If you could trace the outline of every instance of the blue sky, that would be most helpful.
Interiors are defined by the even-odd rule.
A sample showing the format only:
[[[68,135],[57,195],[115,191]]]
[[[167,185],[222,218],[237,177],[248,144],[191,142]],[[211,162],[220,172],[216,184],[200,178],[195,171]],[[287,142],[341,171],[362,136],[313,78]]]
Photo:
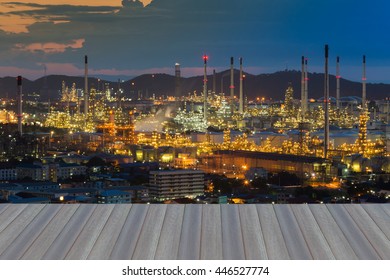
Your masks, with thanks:
[[[309,58],[309,72],[323,72],[323,54],[324,44],[330,44],[330,71],[334,74],[336,56],[340,55],[342,77],[359,82],[362,74],[361,64],[363,54],[367,55],[367,82],[390,82],[390,42],[388,13],[390,6],[388,1],[336,0],[321,1],[305,0],[275,0],[271,1],[255,0],[155,0],[143,8],[123,8],[120,1],[95,1],[93,6],[86,0],[76,6],[75,2],[37,1],[32,0],[11,3],[0,2],[0,17],[20,19],[19,31],[6,26],[6,20],[0,26],[0,76],[21,74],[27,77],[36,78],[43,75],[43,65],[47,66],[49,74],[81,75],[83,71],[83,56],[88,53],[92,75],[134,75],[160,72],[173,73],[176,61],[181,64],[184,75],[200,74],[202,70],[202,54],[208,53],[210,67],[219,71],[229,68],[230,56],[243,57],[245,70],[253,74],[270,73],[287,68],[299,70],[301,55]]]

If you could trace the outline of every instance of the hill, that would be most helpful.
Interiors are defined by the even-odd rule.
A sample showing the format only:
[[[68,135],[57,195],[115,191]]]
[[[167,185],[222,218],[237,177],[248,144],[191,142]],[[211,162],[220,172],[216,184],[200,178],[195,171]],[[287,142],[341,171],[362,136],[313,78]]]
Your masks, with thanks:
[[[290,71],[281,71],[270,74],[253,75],[245,72],[244,87],[244,92],[250,100],[259,97],[271,98],[274,100],[279,100],[284,99],[284,92],[290,82],[294,89],[294,98],[300,99],[301,76],[301,72],[292,70]],[[173,95],[175,86],[175,77],[167,74],[145,74],[126,81],[121,82],[121,87],[124,91],[125,96],[132,98],[136,98],[141,95],[144,97],[152,97],[153,93],[157,97],[162,96]],[[47,88],[45,88],[45,78],[41,78],[34,81],[24,79],[23,84],[23,91],[26,97],[30,93],[35,92],[41,94],[40,101],[53,100],[58,99],[63,81],[70,87],[75,83],[77,88],[84,88],[84,78],[75,76],[50,75],[46,77],[46,82]],[[181,78],[181,91],[184,96],[195,91],[200,95],[203,88],[203,76],[193,76],[195,77]],[[323,96],[324,80],[323,74],[319,73],[309,73],[309,98],[319,98]],[[368,99],[382,99],[390,96],[390,84],[381,84],[367,83],[367,95]],[[362,88],[362,83],[341,79],[341,96],[361,96]],[[0,78],[0,97],[16,97],[16,79],[13,77]],[[230,95],[230,70],[226,70],[216,74],[216,89],[217,93],[221,92],[221,86],[226,95]],[[115,91],[119,88],[117,82],[102,80],[91,77],[89,80],[89,87],[102,88],[106,84]],[[330,74],[330,95],[335,97],[336,85],[336,77]],[[239,95],[239,71],[235,70],[234,76],[235,84],[235,95]],[[213,78],[210,74],[208,77],[208,89],[212,90],[213,82]]]

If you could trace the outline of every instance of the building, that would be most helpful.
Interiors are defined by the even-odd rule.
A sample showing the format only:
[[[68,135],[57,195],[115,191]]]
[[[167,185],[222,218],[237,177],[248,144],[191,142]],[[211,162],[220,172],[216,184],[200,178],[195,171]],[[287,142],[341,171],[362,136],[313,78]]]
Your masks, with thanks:
[[[149,195],[151,199],[160,200],[164,200],[188,197],[189,198],[193,198],[204,194],[204,172],[197,170],[160,170],[158,171],[151,171],[149,174]]]
[[[52,164],[49,166],[50,178],[53,182],[56,182],[57,180],[70,179],[74,176],[79,176],[86,175],[86,173],[87,167],[82,165],[75,164],[57,163],[56,164]]]
[[[251,168],[262,168],[270,172],[280,172],[285,171],[296,174],[299,178],[309,174],[318,173],[332,177],[337,175],[337,170],[328,162],[324,158],[284,154],[259,152],[245,151],[240,150],[236,151],[221,150],[215,152],[214,155],[208,156],[204,158],[199,166],[201,169],[210,172],[221,173],[221,171],[232,172],[238,177]]]
[[[16,167],[17,171],[17,176],[19,180],[22,180],[28,178],[31,180],[36,181],[45,181],[49,179],[49,166],[47,165],[28,163],[21,163]]]
[[[182,169],[191,169],[195,168],[197,163],[197,159],[195,157],[191,157],[191,155],[189,154],[179,154],[177,158],[174,159],[174,164],[175,168]]]
[[[97,203],[100,204],[118,204],[131,203],[131,194],[128,192],[123,191],[119,190],[107,190],[100,192],[97,196]]]
[[[6,163],[1,163],[0,166],[0,181],[12,181],[17,179],[17,169],[13,165]]]

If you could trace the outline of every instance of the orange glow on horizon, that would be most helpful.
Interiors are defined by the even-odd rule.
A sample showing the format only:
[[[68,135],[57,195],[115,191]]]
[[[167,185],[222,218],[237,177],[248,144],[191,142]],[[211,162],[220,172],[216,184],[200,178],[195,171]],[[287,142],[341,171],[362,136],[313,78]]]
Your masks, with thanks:
[[[28,1],[19,0],[18,3],[31,3],[45,5],[76,5],[97,6],[117,6],[115,7],[121,6],[121,0],[49,0],[26,0]],[[147,5],[153,1],[151,0],[139,0],[145,5]],[[4,3],[8,3],[11,1],[7,0],[0,0],[0,5]]]

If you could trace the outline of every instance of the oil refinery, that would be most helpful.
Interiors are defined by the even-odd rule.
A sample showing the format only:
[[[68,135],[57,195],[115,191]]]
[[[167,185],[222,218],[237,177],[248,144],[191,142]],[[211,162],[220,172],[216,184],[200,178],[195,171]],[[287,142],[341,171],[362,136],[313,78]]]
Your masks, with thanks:
[[[39,159],[52,155],[73,154],[84,156],[98,153],[126,157],[128,162],[157,163],[161,169],[175,169],[200,170],[207,174],[215,174],[247,182],[248,174],[256,170],[263,170],[267,173],[288,172],[298,176],[302,186],[321,186],[339,188],[343,182],[359,174],[371,178],[373,174],[382,174],[388,181],[390,170],[390,146],[389,99],[381,101],[381,106],[372,107],[370,96],[366,89],[366,57],[363,55],[361,96],[343,96],[340,72],[340,56],[336,60],[336,93],[330,97],[329,84],[329,52],[327,44],[325,48],[324,91],[323,97],[318,99],[311,98],[309,90],[308,59],[302,56],[300,88],[294,88],[291,83],[285,85],[284,101],[261,97],[249,99],[245,88],[246,76],[243,58],[239,58],[239,70],[234,70],[234,58],[230,57],[230,71],[221,76],[221,90],[217,92],[216,72],[208,70],[209,56],[203,55],[203,83],[201,92],[183,92],[180,64],[175,64],[174,92],[164,97],[133,95],[131,99],[119,80],[116,89],[106,84],[89,85],[88,57],[85,56],[84,88],[80,88],[74,83],[67,85],[64,80],[59,86],[61,95],[59,100],[45,103],[47,110],[39,118],[30,112],[23,113],[22,103],[22,76],[17,79],[17,90],[16,111],[3,109],[2,116],[3,127],[17,122],[17,134],[2,138],[2,160],[7,161],[12,157],[21,158],[29,156]],[[223,91],[223,79],[230,75],[229,93]],[[236,91],[234,76],[237,72],[239,76],[238,92]],[[300,92],[300,99],[294,98],[294,92]],[[19,142],[23,142],[23,149],[17,146]],[[10,104],[14,101],[5,100]]]

